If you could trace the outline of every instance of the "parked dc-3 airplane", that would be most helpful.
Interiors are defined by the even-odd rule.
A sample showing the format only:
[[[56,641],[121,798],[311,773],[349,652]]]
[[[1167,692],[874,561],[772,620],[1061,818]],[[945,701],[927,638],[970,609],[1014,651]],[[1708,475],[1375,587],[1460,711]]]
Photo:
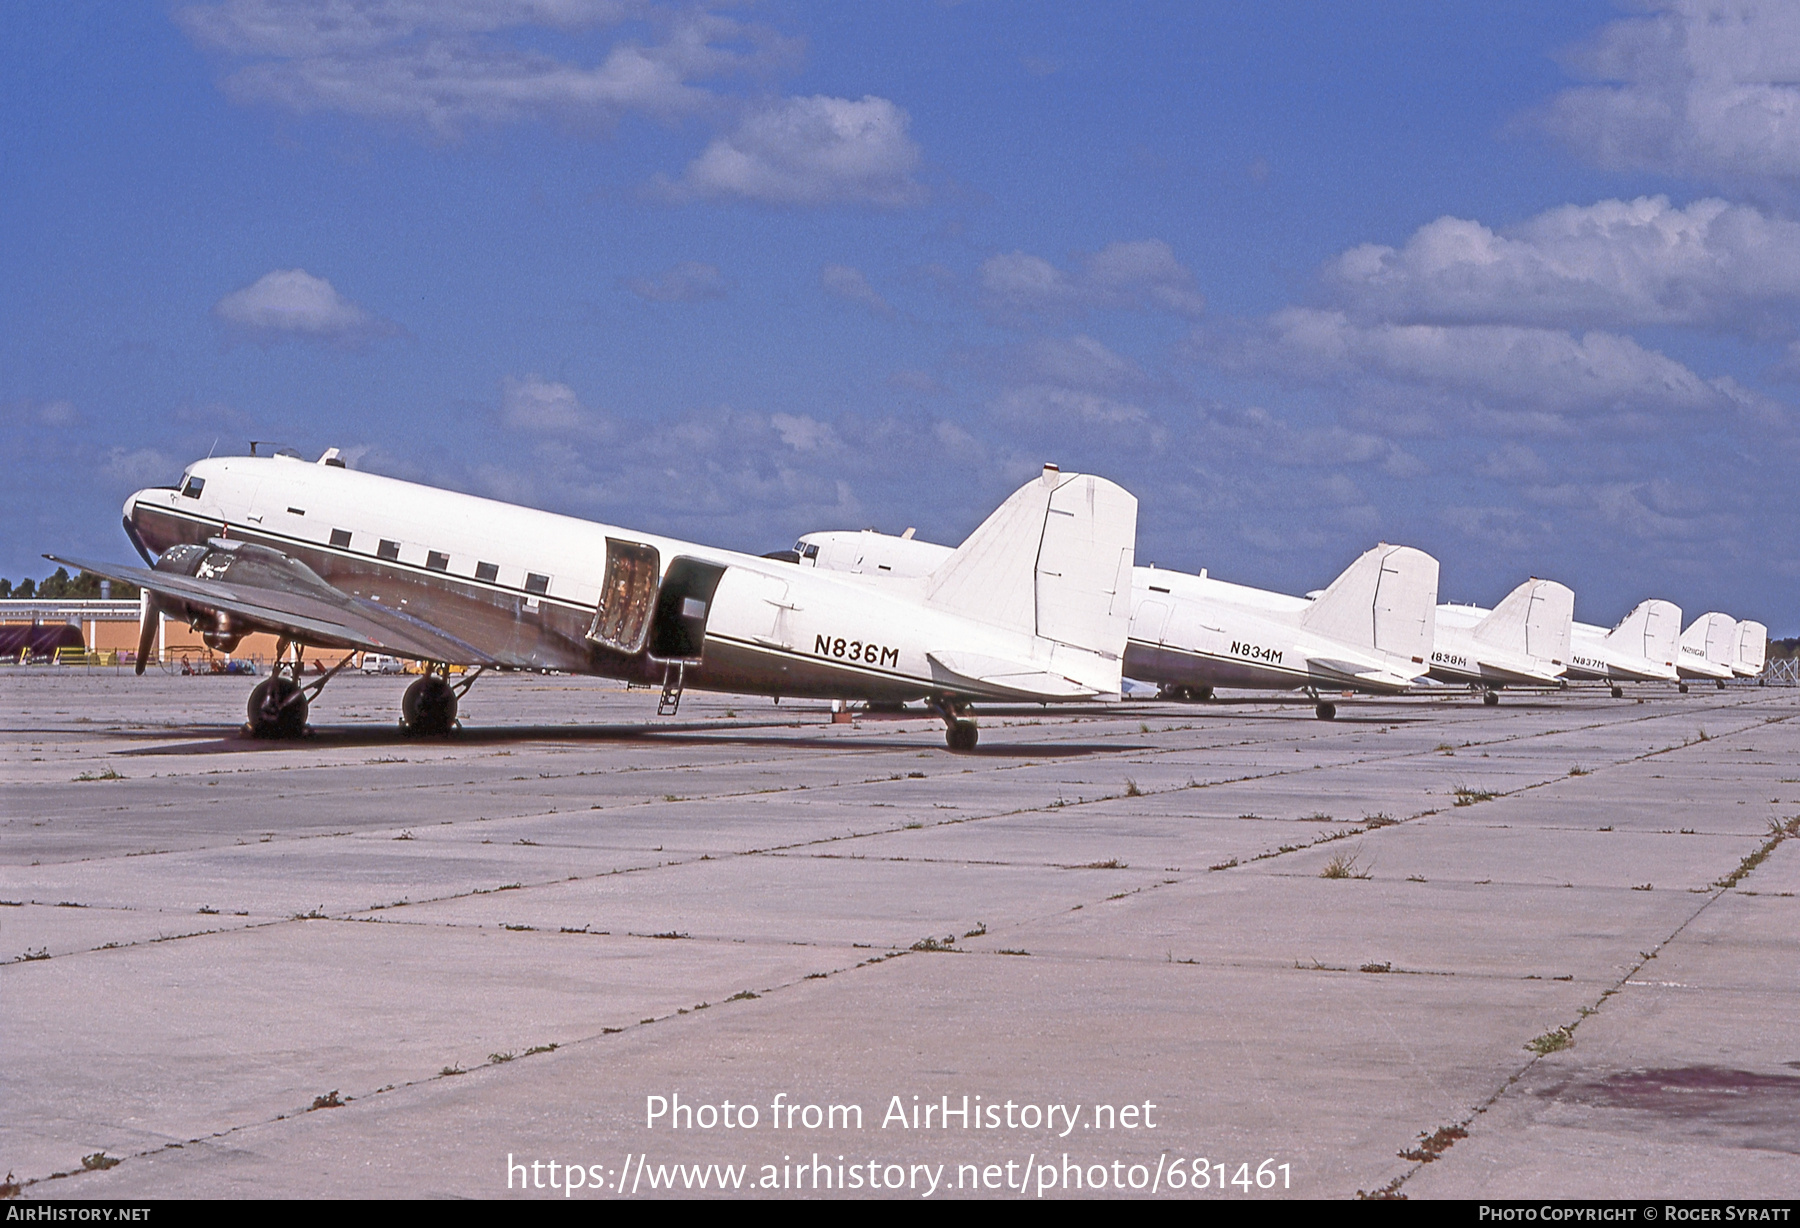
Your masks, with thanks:
[[[1562,584],[1533,578],[1511,591],[1491,612],[1478,607],[1448,604],[1437,607],[1436,639],[1431,654],[1431,677],[1439,681],[1469,684],[1483,691],[1484,704],[1496,704],[1501,686],[1559,686],[1566,668],[1572,637],[1573,591]]]
[[[1679,607],[1665,600],[1652,599],[1641,602],[1612,630],[1574,621],[1567,677],[1575,679],[1598,680],[1610,683],[1613,698],[1623,697],[1623,681],[1676,681],[1682,612]]]
[[[223,652],[251,631],[271,631],[296,648],[295,662],[257,686],[247,708],[252,733],[289,737],[304,730],[308,705],[331,675],[301,686],[299,646],[365,650],[419,660],[431,667],[405,694],[403,724],[418,734],[442,734],[453,726],[459,695],[446,676],[450,665],[589,673],[663,685],[662,712],[673,712],[684,686],[741,693],[893,702],[924,699],[945,722],[951,749],[972,750],[978,738],[971,702],[1117,699],[1128,624],[1137,501],[1109,480],[1045,468],[927,574],[903,585],[823,572],[350,470],[333,449],[313,465],[291,456],[207,459],[189,466],[178,487],[142,489],[125,502],[125,528],[149,569],[58,558],[81,571],[142,586],[147,591],[137,670],[142,673],[159,611],[186,620]]]
[[[1198,576],[1146,567],[1133,569],[1131,633],[1125,649],[1124,673],[1133,679],[1158,685],[1165,698],[1210,698],[1215,686],[1286,690],[1304,688],[1313,696],[1320,719],[1335,717],[1335,704],[1318,696],[1321,690],[1351,689],[1380,693],[1405,692],[1426,670],[1432,644],[1438,561],[1416,549],[1383,544],[1366,552],[1314,599],[1292,597]],[[949,547],[870,531],[819,531],[802,536],[793,549],[776,555],[820,570],[905,578],[927,573],[948,555]]]

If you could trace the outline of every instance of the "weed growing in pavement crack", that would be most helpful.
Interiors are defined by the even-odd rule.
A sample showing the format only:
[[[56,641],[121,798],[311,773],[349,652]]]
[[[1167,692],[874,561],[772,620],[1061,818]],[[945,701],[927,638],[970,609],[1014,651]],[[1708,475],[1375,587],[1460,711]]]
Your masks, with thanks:
[[[1372,879],[1372,872],[1366,871],[1358,872],[1358,854],[1341,852],[1334,855],[1320,872],[1319,877],[1329,879]]]
[[[1573,1029],[1569,1026],[1562,1026],[1528,1041],[1525,1047],[1536,1054],[1542,1056],[1568,1048],[1573,1045]]]

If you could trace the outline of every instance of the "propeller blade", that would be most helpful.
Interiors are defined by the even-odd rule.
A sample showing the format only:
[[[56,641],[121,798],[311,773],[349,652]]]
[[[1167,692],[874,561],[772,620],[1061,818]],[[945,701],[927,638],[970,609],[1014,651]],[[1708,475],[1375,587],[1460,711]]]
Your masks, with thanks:
[[[148,656],[155,639],[161,612],[161,607],[154,593],[144,590],[140,616],[140,632],[135,663],[135,675],[142,676],[145,671]]]

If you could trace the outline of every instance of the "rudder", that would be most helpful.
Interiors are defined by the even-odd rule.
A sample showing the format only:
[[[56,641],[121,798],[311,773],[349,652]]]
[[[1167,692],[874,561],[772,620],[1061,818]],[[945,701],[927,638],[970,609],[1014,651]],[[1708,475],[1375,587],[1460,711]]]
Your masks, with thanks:
[[[1301,624],[1310,630],[1348,644],[1385,653],[1412,663],[1422,663],[1430,653],[1434,636],[1439,566],[1437,559],[1415,548],[1382,544],[1365,552],[1338,576],[1301,615]]]
[[[1066,474],[1048,465],[1040,478],[1021,488],[984,521],[926,580],[926,602],[946,612],[1114,658],[1120,655],[1129,629],[1131,573],[1134,558],[1137,500],[1114,483],[1088,474]]]
[[[1473,638],[1482,643],[1560,665],[1567,661],[1572,640],[1574,595],[1571,589],[1560,583],[1532,578],[1514,589],[1472,631]]]

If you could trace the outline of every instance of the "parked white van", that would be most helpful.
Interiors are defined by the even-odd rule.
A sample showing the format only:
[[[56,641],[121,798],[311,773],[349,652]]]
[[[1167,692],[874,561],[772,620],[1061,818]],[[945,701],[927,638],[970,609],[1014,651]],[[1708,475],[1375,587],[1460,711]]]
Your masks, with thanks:
[[[365,653],[362,658],[361,671],[364,675],[377,674],[400,674],[405,672],[403,663],[398,657],[374,653]]]

